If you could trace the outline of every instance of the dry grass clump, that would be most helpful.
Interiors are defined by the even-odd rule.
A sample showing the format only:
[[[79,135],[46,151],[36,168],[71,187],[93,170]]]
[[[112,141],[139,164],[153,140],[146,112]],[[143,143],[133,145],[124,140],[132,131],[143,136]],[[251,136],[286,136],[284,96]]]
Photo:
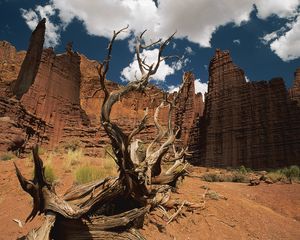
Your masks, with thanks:
[[[44,170],[45,177],[48,182],[52,183],[57,180],[57,178],[54,172],[52,165],[47,165],[49,164],[45,165]]]
[[[61,145],[61,148],[66,151],[70,151],[68,150],[74,151],[81,148],[82,147],[80,139],[76,138],[71,138],[73,139],[70,139],[66,142]]]
[[[202,177],[203,180],[209,182],[240,182],[245,183],[249,182],[248,171],[244,171],[234,170],[232,171],[228,171],[224,173],[219,172],[215,172],[213,173],[209,172],[205,173]]]
[[[67,151],[66,158],[64,162],[64,166],[65,170],[71,170],[73,166],[80,165],[83,161],[83,154],[84,156],[82,149],[80,148],[81,149],[76,149],[74,150],[70,149]]]
[[[75,171],[75,182],[79,184],[81,184],[86,183],[105,178],[111,176],[117,175],[117,171],[115,163],[110,159],[105,159],[104,158],[101,165],[93,165],[89,162],[78,167]]]
[[[3,161],[7,161],[12,159],[16,156],[11,152],[7,152],[0,155],[0,160]]]
[[[299,166],[293,165],[292,166],[283,168],[281,169],[271,171],[266,175],[274,182],[280,182],[295,181],[299,181],[300,179],[300,170]]]
[[[116,164],[114,160],[114,156],[111,150],[109,149],[106,150],[110,152],[105,155],[105,158],[99,159],[97,159],[97,161],[82,160],[80,153],[79,151],[78,156],[75,155],[74,158],[81,159],[79,162],[75,162],[78,166],[74,171],[75,182],[79,184],[86,183],[101,179],[112,176],[116,176],[117,174],[117,169]],[[72,155],[72,154],[70,156],[74,157]]]
[[[94,166],[84,165],[82,166],[80,166],[75,172],[75,179],[76,183],[81,184],[87,183],[90,182],[101,179],[105,177],[104,172],[100,169]]]
[[[287,181],[287,180],[286,176],[281,172],[279,171],[276,171],[272,172],[267,173],[267,175],[266,175],[273,183],[278,182]]]

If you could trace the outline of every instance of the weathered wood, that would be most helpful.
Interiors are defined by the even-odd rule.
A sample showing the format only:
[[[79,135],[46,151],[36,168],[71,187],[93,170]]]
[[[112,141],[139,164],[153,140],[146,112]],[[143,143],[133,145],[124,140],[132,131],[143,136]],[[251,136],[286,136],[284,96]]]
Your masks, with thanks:
[[[146,240],[137,230],[133,229],[128,230],[127,232],[105,231],[95,230],[97,231],[87,231],[83,228],[74,229],[66,228],[64,229],[57,229],[61,231],[60,232],[59,235],[54,239],[57,240],[92,240],[90,239],[97,240],[107,240],[111,239],[116,240]]]
[[[50,235],[50,233],[54,225],[56,219],[56,215],[51,213],[47,214],[45,219],[42,225],[36,230],[34,229],[29,232],[25,239],[28,240],[51,240]]]
[[[56,224],[59,224],[61,228],[69,228],[73,230],[85,228],[89,231],[100,231],[118,229],[124,228],[127,226],[134,225],[134,221],[145,215],[149,210],[149,205],[148,207],[138,208],[133,209],[129,211],[119,214],[111,216],[105,216],[101,215],[89,217],[88,220],[72,220],[64,218],[59,218]]]
[[[34,177],[31,181],[24,178],[16,165],[16,174],[23,189],[33,197],[33,209],[27,220],[31,220],[39,213],[44,213],[46,218],[42,226],[37,230],[33,230],[27,235],[27,239],[34,240],[67,239],[79,240],[84,239],[138,239],[143,240],[144,238],[135,228],[141,227],[144,216],[149,210],[159,206],[176,206],[180,203],[170,200],[171,192],[171,186],[175,186],[178,178],[186,173],[185,169],[184,158],[187,149],[177,152],[174,147],[175,160],[177,160],[169,170],[162,172],[161,164],[170,147],[174,145],[179,129],[172,126],[172,116],[176,101],[177,95],[170,102],[166,94],[163,101],[157,108],[154,115],[154,122],[158,132],[157,136],[150,144],[147,150],[139,148],[138,140],[132,139],[145,128],[148,115],[148,109],[139,124],[128,135],[119,126],[110,120],[110,115],[113,105],[125,95],[133,91],[143,92],[146,88],[150,79],[157,71],[161,62],[167,58],[162,56],[162,52],[171,40],[174,34],[164,41],[160,40],[147,46],[143,45],[143,32],[137,40],[136,49],[136,54],[141,74],[140,78],[112,92],[107,89],[105,83],[110,64],[113,44],[117,36],[129,27],[114,33],[108,47],[108,51],[105,60],[98,70],[101,89],[104,93],[104,98],[101,110],[101,123],[110,139],[115,161],[119,169],[119,177],[112,177],[90,183],[74,186],[67,191],[62,197],[57,195],[53,186],[45,180],[43,163],[38,154],[38,147],[33,148],[34,168]],[[140,50],[155,46],[159,43],[159,49],[156,62],[150,65],[140,58]],[[166,129],[159,124],[158,117],[160,109],[167,106],[169,108],[168,123]]]

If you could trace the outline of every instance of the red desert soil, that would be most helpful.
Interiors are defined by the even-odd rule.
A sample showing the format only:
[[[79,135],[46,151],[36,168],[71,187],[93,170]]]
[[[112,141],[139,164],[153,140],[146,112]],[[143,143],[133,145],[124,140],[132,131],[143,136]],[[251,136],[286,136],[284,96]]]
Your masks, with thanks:
[[[154,211],[146,219],[145,225],[141,232],[145,235],[147,239],[173,240],[220,239],[300,239],[300,184],[273,184],[271,185],[263,184],[253,187],[237,183],[209,183],[201,181],[199,178],[193,178],[187,177],[180,186],[178,193],[174,193],[172,197],[196,203],[200,203],[203,197],[205,191],[201,186],[206,186],[219,194],[227,198],[227,200],[222,199],[216,200],[206,199],[205,209],[195,211],[194,213],[184,212],[185,217],[180,217],[169,224],[162,220],[162,213],[158,211]],[[41,223],[42,217],[38,217],[21,228],[12,219],[20,219],[23,223],[31,210],[31,198],[20,188],[14,171],[13,160],[0,162],[0,239],[16,239]],[[54,164],[56,172],[60,179],[57,189],[57,193],[63,193],[66,189],[72,185],[73,178],[71,173],[65,173],[61,163],[63,159],[59,158],[54,160]],[[32,173],[32,168],[26,164],[24,159],[17,159],[16,162],[22,171],[29,177]],[[202,169],[195,169],[193,175],[199,173]]]

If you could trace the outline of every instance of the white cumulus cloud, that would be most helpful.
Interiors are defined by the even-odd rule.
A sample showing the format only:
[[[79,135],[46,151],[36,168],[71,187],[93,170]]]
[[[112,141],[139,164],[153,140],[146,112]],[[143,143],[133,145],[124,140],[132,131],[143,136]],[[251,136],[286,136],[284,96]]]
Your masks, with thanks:
[[[232,22],[235,27],[249,21],[251,12],[256,8],[258,17],[262,19],[266,19],[271,16],[288,19],[288,27],[281,34],[265,36],[267,43],[276,54],[284,60],[299,57],[300,55],[295,53],[291,55],[291,51],[297,52],[295,39],[298,35],[298,26],[297,22],[293,22],[299,14],[300,0],[200,0],[157,0],[157,7],[153,0],[84,0],[50,0],[50,3],[44,7],[38,6],[34,9],[22,10],[22,14],[31,30],[42,14],[48,18],[48,32],[46,39],[48,45],[56,45],[59,39],[59,30],[65,29],[72,21],[75,18],[82,22],[88,34],[110,38],[112,34],[113,30],[118,30],[129,24],[129,28],[127,32],[119,36],[120,39],[124,39],[130,36],[140,34],[144,29],[148,30],[146,36],[147,40],[156,40],[161,37],[165,38],[177,30],[175,37],[179,39],[185,39],[197,44],[201,47],[210,47],[213,33],[220,27]],[[56,12],[61,22],[59,26],[52,23],[49,19]],[[290,47],[283,47],[279,49],[278,45],[291,43]],[[132,51],[132,45],[133,41],[128,41]]]
[[[299,6],[300,2],[299,0],[256,0],[255,2],[254,0],[256,7],[257,5],[258,13],[258,17],[264,19],[272,15],[276,15],[282,18],[289,18],[294,16],[297,15],[297,7]]]
[[[179,86],[171,85],[169,86],[168,87],[168,92],[171,93],[178,92],[179,90]]]
[[[135,55],[132,63],[121,71],[121,77],[123,81],[135,81],[135,80],[140,78],[141,74],[139,68],[138,62]],[[175,70],[164,61],[161,61],[160,64],[159,69],[156,74],[152,76],[152,79],[158,81],[165,81],[165,78],[169,75],[170,75],[174,74]],[[141,59],[145,59],[146,64],[151,65],[156,63],[159,50],[158,49],[154,49],[152,50],[143,50],[140,55],[141,55]]]
[[[203,97],[206,92],[207,94],[208,88],[208,84],[203,82],[202,83],[200,79],[196,79],[194,83],[195,85],[195,93],[197,93],[201,92],[201,93]]]
[[[203,82],[202,83],[200,79],[195,79],[194,83],[195,89],[195,93],[201,93],[203,97],[206,92],[207,94],[208,88],[208,84]],[[168,86],[168,91],[169,93],[178,92],[180,86],[179,86],[172,85]]]
[[[54,24],[50,19],[50,17],[55,15],[56,13],[54,8],[52,4],[44,6],[39,6],[38,4],[34,10],[32,9],[27,10],[23,9],[19,9],[21,10],[22,17],[25,19],[26,23],[31,30],[34,30],[38,23],[41,19],[46,18],[46,22],[45,43],[45,47],[54,47],[59,44],[60,38],[60,27],[58,24]]]
[[[293,60],[299,57],[300,55],[300,15],[299,15],[293,25],[291,29],[281,36],[273,41],[270,45],[271,48],[282,60],[287,61]]]

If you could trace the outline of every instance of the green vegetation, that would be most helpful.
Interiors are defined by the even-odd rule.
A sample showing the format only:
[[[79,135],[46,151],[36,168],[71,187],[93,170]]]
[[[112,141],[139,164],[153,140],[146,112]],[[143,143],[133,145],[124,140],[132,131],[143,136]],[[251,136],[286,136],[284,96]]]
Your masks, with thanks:
[[[234,172],[232,176],[233,177],[228,179],[232,180],[229,182],[240,182],[242,183],[249,182],[249,180],[247,176],[247,171],[246,173],[238,172]]]
[[[74,151],[78,150],[81,146],[81,144],[80,139],[76,138],[72,139],[71,139],[67,142],[62,145],[62,148],[67,151],[71,150],[71,151],[75,152]]]
[[[86,163],[79,166],[75,171],[75,182],[81,184],[86,183],[101,179],[108,177],[117,175],[117,170],[116,165],[113,159],[111,158],[106,158],[101,160],[101,165],[93,165],[89,162]]]
[[[2,153],[4,154],[0,155],[0,160],[5,161],[13,159],[15,155],[11,152],[6,152],[8,153]]]
[[[205,197],[207,197],[213,200],[219,200],[220,198],[219,194],[216,192],[211,190],[209,191],[205,194]]]
[[[90,182],[101,179],[105,177],[105,171],[102,170],[98,167],[86,165],[85,166],[81,166],[76,170],[75,175],[76,182],[79,184],[82,184]]]
[[[74,149],[76,150],[69,149],[67,153],[65,163],[64,161],[64,166],[66,170],[70,170],[73,166],[78,165],[82,162],[83,157],[83,153],[82,149]]]
[[[241,182],[245,183],[250,181],[250,179],[253,175],[253,174],[259,177],[270,180],[270,182],[281,182],[296,181],[300,181],[300,170],[299,166],[293,165],[292,166],[283,168],[281,169],[270,170],[266,175],[261,176],[259,172],[255,172],[248,168],[243,167],[245,166],[240,166],[239,168],[235,169],[227,168],[227,170],[226,171],[214,172],[207,172],[203,174],[202,178],[204,181],[211,182]]]
[[[274,172],[269,172],[267,175],[267,176],[271,181],[275,183],[275,182],[286,181],[287,179],[286,177],[282,172],[278,171],[272,171]]]
[[[286,180],[293,181],[299,181],[300,179],[300,170],[299,166],[293,165],[292,166],[283,168],[282,169],[274,170],[270,171],[267,175],[271,180],[275,182],[282,181],[288,181]]]
[[[53,167],[50,165],[45,165],[44,170],[44,174],[47,181],[51,183],[55,183],[53,182],[57,179],[54,173]]]
[[[223,182],[219,175],[215,173],[206,173],[208,174],[204,174],[202,177],[203,180],[209,182]]]
[[[247,171],[246,173],[242,173],[245,171],[233,170],[232,172],[228,172],[224,174],[222,173],[205,173],[202,177],[203,180],[209,182],[249,182],[249,180],[247,176]]]

